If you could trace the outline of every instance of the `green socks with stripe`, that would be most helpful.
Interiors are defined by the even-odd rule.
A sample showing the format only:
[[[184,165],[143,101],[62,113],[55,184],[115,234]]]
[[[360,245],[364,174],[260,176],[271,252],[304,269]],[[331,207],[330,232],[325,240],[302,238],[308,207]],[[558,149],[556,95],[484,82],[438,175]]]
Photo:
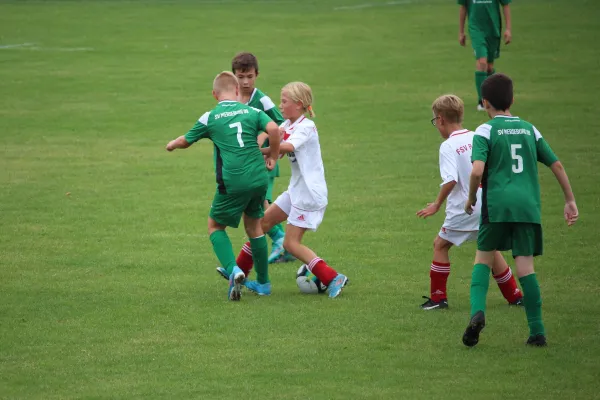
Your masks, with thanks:
[[[257,238],[251,239],[250,238],[250,242],[257,278],[258,283],[263,284],[270,282],[268,272],[268,246],[267,241],[264,235]]]
[[[482,83],[487,79],[488,75],[487,71],[476,71],[475,74],[475,82],[478,98],[478,102],[482,102],[481,87]]]
[[[478,311],[482,311],[485,315],[486,307],[486,302],[489,285],[490,268],[484,264],[475,264],[472,274],[472,278],[470,290],[471,316],[472,318]]]
[[[535,273],[519,278],[523,292],[523,303],[524,305],[531,336],[540,335],[545,335],[545,329],[542,320],[542,313],[541,309],[542,303],[540,288]]]
[[[226,269],[229,275],[231,274],[235,265],[236,267],[236,261],[231,242],[227,234],[224,230],[217,230],[210,235],[210,240],[212,244],[215,253],[222,267]]]

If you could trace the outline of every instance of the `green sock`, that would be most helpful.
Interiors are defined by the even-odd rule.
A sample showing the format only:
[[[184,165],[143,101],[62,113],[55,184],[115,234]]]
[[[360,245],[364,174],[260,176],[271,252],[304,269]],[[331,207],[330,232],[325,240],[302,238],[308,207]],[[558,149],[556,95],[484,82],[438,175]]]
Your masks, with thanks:
[[[475,74],[475,83],[478,97],[478,101],[480,102],[482,101],[481,88],[482,83],[483,83],[488,76],[487,71],[476,71]]]
[[[488,77],[496,73],[495,69],[492,69],[491,71],[487,73],[487,75]]]
[[[258,283],[262,284],[270,282],[268,272],[268,247],[266,238],[264,235],[258,238],[250,239],[251,248],[256,272],[257,276]]]
[[[542,304],[540,289],[535,273],[519,278],[523,291],[523,301],[531,336],[540,334],[545,335],[545,331],[542,319],[542,312],[541,308]]]
[[[236,261],[231,242],[227,234],[224,230],[217,230],[210,235],[210,240],[213,246],[213,249],[222,267],[226,268],[227,271],[230,275],[232,272],[235,265],[236,267]]]
[[[483,311],[485,314],[486,308],[486,301],[489,283],[490,268],[484,264],[476,264],[473,269],[470,291],[471,311],[471,318],[479,311]]]
[[[281,223],[274,226],[271,229],[267,234],[271,239],[274,242],[284,237],[284,231],[282,226]]]

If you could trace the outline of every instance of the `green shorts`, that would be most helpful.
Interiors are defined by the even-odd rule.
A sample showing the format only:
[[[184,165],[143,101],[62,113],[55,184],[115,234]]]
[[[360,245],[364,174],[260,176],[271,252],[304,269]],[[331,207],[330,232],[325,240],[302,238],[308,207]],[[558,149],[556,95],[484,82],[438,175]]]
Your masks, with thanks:
[[[495,37],[485,36],[484,34],[471,32],[470,34],[471,42],[474,52],[475,58],[478,59],[482,58],[486,58],[488,63],[493,63],[496,58],[497,60],[500,56],[500,46],[501,38]]]
[[[214,220],[219,224],[234,228],[238,227],[243,213],[252,218],[262,218],[264,215],[264,203],[267,187],[262,186],[250,190],[246,192],[230,194],[221,194],[217,192],[214,197],[209,215]]]
[[[512,250],[513,257],[522,256],[538,256],[543,254],[543,245],[542,228],[540,224],[528,223],[504,222],[506,223],[490,223],[480,224],[477,243],[477,249],[481,251],[503,251]]]

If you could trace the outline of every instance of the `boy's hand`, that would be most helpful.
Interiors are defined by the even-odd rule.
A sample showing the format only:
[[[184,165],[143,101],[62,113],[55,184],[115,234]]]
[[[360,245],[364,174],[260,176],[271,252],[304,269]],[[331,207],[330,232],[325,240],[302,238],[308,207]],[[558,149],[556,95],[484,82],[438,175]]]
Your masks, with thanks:
[[[426,218],[435,214],[439,211],[440,205],[436,203],[428,203],[427,207],[417,212],[416,215],[419,217]]]
[[[470,199],[469,198],[465,204],[465,211],[468,215],[472,215],[472,214],[474,211],[473,207],[475,206],[477,200],[475,198],[474,200]]]
[[[464,33],[459,33],[459,44],[464,47],[466,43],[466,37]]]
[[[578,218],[578,210],[575,201],[570,201],[565,203],[564,212],[564,216],[568,226],[574,225]]]
[[[269,171],[271,171],[275,168],[276,164],[277,161],[269,157],[270,158],[266,158],[266,166]]]
[[[504,33],[504,40],[506,45],[510,44],[512,40],[512,35],[510,30],[508,29],[506,29]]]
[[[175,144],[176,140],[173,140],[169,142],[166,147],[166,150],[170,152],[177,148],[176,147]]]

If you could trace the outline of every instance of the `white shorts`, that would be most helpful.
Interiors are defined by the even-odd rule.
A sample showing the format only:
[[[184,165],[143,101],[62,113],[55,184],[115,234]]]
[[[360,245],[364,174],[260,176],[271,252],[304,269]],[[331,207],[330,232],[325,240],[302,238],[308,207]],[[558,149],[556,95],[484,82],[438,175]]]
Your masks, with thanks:
[[[438,235],[441,238],[457,246],[461,246],[464,242],[469,241],[476,241],[478,236],[478,231],[461,231],[453,230],[442,227]]]
[[[299,209],[293,206],[288,191],[285,191],[273,202],[288,215],[287,223],[297,227],[305,228],[315,232],[323,220],[326,207],[316,211],[308,211]]]

